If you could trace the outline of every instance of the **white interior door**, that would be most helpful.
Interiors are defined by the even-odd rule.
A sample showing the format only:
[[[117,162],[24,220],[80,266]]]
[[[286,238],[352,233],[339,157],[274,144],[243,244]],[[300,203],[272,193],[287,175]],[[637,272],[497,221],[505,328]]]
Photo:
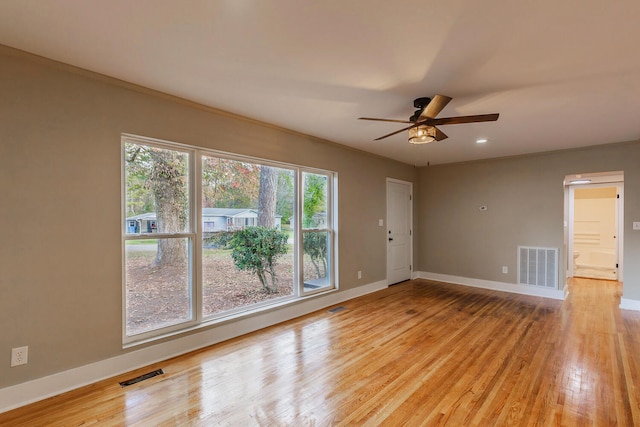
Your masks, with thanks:
[[[393,180],[388,179],[387,182],[387,281],[389,285],[411,279],[412,261],[412,187],[411,183]]]

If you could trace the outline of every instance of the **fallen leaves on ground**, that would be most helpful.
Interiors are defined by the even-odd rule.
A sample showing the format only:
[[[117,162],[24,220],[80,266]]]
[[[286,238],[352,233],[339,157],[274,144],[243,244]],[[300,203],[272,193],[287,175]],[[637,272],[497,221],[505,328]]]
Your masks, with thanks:
[[[175,266],[153,267],[153,253],[127,258],[127,334],[132,335],[166,326],[180,323],[190,320],[190,308],[189,279],[187,265]],[[293,254],[288,254],[281,258],[276,265],[276,272],[278,279],[278,293],[268,293],[262,290],[262,286],[255,274],[237,269],[228,253],[203,257],[203,316],[215,315],[230,310],[293,294]]]

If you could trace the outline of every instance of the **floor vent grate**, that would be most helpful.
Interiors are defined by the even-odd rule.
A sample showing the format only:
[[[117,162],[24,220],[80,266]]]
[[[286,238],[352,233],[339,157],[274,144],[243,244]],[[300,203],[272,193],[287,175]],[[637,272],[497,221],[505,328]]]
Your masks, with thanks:
[[[327,312],[334,313],[344,310],[346,308],[343,306],[339,306],[328,310],[329,311]]]
[[[163,371],[162,369],[157,369],[157,370],[144,374],[129,380],[123,381],[119,383],[121,387],[124,387],[132,385],[145,380],[165,373]]]
[[[523,284],[543,287],[557,289],[558,279],[558,248],[548,248],[530,247],[518,246],[518,284]]]

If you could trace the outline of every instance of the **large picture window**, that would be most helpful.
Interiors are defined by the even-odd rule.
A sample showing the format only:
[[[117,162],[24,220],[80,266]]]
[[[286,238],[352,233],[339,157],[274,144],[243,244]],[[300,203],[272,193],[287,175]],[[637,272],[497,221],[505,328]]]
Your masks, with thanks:
[[[123,234],[124,258],[124,342],[129,343],[213,322],[231,315],[253,312],[269,305],[336,288],[334,261],[335,245],[335,173],[241,157],[234,157],[183,145],[163,143],[139,137],[123,136],[124,201]]]

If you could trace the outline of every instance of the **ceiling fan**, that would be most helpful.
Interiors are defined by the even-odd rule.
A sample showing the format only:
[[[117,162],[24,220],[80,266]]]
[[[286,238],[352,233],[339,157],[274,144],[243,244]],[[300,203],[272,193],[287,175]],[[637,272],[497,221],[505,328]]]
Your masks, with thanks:
[[[359,120],[367,120],[411,124],[411,126],[401,129],[375,139],[377,141],[394,135],[404,131],[409,131],[409,142],[415,144],[422,144],[446,139],[448,136],[435,126],[443,125],[495,121],[499,118],[499,113],[476,115],[451,117],[445,118],[435,118],[453,98],[437,94],[433,98],[425,97],[418,98],[414,100],[414,107],[418,108],[408,121],[402,120],[360,117]]]

